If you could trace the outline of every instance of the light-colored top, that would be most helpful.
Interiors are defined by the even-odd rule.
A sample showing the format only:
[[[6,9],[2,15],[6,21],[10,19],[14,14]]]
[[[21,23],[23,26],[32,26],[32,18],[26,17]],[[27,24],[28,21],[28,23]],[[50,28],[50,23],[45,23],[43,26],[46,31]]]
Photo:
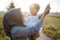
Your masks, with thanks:
[[[11,32],[11,36],[13,40],[30,40],[28,39],[27,38],[27,37],[39,32],[41,25],[42,27],[43,19],[40,19],[40,20],[36,22],[33,26],[34,27],[29,27],[25,26],[27,27],[16,26],[12,28]]]
[[[24,24],[29,27],[30,26],[31,28],[33,24],[34,25],[37,21],[41,20],[39,19],[39,15],[31,16],[29,15],[25,17],[24,20]],[[39,32],[43,31],[42,30],[42,27],[40,27],[40,31]]]
[[[38,16],[28,16],[24,18],[24,24],[27,26],[33,27],[31,26],[33,25],[38,21],[40,20]]]

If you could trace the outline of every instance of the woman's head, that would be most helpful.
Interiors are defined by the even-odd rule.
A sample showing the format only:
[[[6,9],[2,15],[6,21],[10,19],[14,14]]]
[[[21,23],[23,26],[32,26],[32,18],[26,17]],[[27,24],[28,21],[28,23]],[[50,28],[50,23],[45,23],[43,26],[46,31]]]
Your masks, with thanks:
[[[4,18],[8,24],[8,25],[12,26],[17,25],[19,26],[20,24],[22,27],[23,23],[22,14],[20,10],[20,8],[12,8],[12,9],[8,11],[4,17]]]
[[[5,34],[10,37],[11,37],[10,33],[11,29],[15,26],[24,26],[23,23],[22,14],[19,8],[14,8],[10,10],[4,15],[3,19],[3,23]]]

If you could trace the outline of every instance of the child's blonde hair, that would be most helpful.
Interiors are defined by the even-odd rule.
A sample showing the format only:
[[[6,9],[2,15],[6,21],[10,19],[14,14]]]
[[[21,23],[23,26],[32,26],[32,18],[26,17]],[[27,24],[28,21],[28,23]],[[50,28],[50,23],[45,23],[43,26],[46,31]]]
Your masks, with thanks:
[[[39,4],[35,3],[34,3],[30,5],[30,7],[34,6],[35,8],[40,9],[40,8]]]

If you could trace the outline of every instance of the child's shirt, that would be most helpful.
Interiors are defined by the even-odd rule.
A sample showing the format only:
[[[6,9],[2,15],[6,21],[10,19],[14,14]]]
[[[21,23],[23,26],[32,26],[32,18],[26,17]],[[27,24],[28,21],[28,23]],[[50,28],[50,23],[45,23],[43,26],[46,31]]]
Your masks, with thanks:
[[[36,22],[40,20],[39,17],[40,16],[29,16],[25,17],[24,23],[27,27],[31,26],[29,27],[33,27],[33,26]],[[42,29],[41,27],[39,32],[43,31],[42,30]]]
[[[37,16],[29,16],[25,17],[25,19],[24,24],[28,26],[33,26],[38,20],[39,22],[39,17]]]

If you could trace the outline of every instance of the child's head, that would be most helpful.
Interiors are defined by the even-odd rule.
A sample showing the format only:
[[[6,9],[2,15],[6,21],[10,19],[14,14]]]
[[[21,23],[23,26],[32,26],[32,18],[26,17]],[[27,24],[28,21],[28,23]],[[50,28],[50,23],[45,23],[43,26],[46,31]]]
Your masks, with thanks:
[[[40,8],[39,4],[35,3],[34,3],[30,5],[30,11],[31,15],[36,15]]]

